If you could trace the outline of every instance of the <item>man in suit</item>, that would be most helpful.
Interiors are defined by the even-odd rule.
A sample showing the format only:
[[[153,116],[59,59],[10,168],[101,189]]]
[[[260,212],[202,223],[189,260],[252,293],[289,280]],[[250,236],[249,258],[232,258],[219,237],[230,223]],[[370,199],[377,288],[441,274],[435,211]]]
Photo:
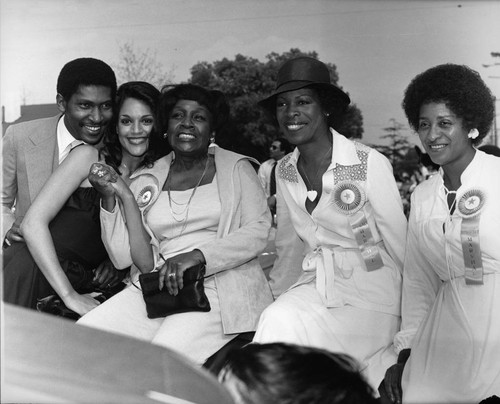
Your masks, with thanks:
[[[99,60],[91,58],[81,58],[68,62],[62,69],[57,80],[57,105],[62,114],[51,118],[40,119],[9,126],[3,140],[2,156],[3,160],[2,169],[3,182],[2,187],[2,237],[5,249],[14,242],[23,242],[23,238],[19,231],[19,226],[31,204],[55,169],[67,156],[72,148],[82,143],[93,145],[99,143],[106,127],[112,116],[112,107],[117,87],[115,75],[110,66]],[[96,277],[99,284],[110,284],[114,285],[120,281],[120,276],[113,267],[106,263],[99,266]],[[86,98],[85,94],[94,94]]]

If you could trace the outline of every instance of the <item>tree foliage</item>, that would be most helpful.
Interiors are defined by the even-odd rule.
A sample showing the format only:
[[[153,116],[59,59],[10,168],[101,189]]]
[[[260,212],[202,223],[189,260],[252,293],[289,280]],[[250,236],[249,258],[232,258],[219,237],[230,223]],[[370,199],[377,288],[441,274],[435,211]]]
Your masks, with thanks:
[[[388,140],[388,145],[370,145],[379,151],[387,157],[391,163],[396,173],[404,171],[411,172],[418,167],[418,156],[415,152],[415,148],[405,135],[401,134],[401,130],[404,129],[404,125],[391,118],[389,126],[383,129],[386,134],[379,137]]]
[[[291,49],[290,51],[279,54],[275,52],[268,54],[265,62],[239,54],[232,60],[225,58],[211,63],[204,61],[198,63],[191,68],[191,75],[190,82],[204,87],[217,89],[225,93],[231,105],[233,126],[224,134],[217,134],[217,143],[224,147],[252,156],[263,162],[268,156],[268,144],[279,135],[279,131],[258,106],[257,102],[270,95],[275,87],[276,74],[282,63],[291,58],[301,56],[318,57],[316,52],[303,52],[298,49]],[[339,130],[348,137],[361,138],[363,132],[361,111],[353,104],[349,110],[344,124]],[[333,84],[337,84],[339,78],[335,64],[327,63]]]
[[[165,72],[163,63],[157,59],[157,52],[149,48],[143,49],[139,49],[131,42],[125,42],[119,46],[119,62],[114,68],[117,78],[118,84],[122,84],[129,81],[145,81],[150,83],[160,89],[164,85],[172,82],[173,76],[172,69]]]

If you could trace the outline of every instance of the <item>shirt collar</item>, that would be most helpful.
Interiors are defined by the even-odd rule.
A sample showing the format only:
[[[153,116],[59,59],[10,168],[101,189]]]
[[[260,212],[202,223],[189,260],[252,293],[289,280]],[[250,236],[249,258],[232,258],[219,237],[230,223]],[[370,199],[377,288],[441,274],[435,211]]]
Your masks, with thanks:
[[[66,147],[76,140],[71,134],[67,128],[64,122],[64,115],[62,115],[58,122],[56,131],[57,133],[57,141],[58,145],[59,155],[60,157]],[[82,141],[76,141],[80,143],[85,143]]]
[[[356,151],[356,143],[348,139],[344,136],[337,132],[333,128],[329,128],[333,139],[332,160],[331,162],[333,167],[337,165],[348,166],[361,164],[361,162]]]
[[[473,158],[466,168],[465,168],[460,177],[460,181],[462,185],[469,182],[473,181],[475,175],[477,170],[480,166],[483,152],[475,149],[475,154]],[[438,171],[443,185],[444,187],[444,171],[441,166]]]
[[[332,157],[329,169],[336,166],[337,164],[346,166],[359,164],[361,163],[356,152],[356,148],[355,143],[349,140],[332,128],[330,128],[330,132],[332,135]],[[296,147],[289,158],[287,163],[297,167],[297,164],[300,153],[297,147]]]

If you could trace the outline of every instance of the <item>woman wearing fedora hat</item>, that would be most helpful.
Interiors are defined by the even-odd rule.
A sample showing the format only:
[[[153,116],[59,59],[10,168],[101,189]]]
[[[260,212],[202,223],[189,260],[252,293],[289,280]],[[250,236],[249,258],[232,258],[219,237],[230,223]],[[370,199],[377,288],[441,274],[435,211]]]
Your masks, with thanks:
[[[331,83],[328,68],[320,61],[307,57],[299,57],[285,62],[278,72],[276,91],[260,103],[276,120],[286,139],[297,148],[279,161],[277,169],[277,204],[278,226],[276,240],[278,258],[270,274],[270,283],[277,300],[265,310],[261,317],[254,341],[259,343],[282,342],[296,343],[349,354],[357,358],[366,377],[375,389],[384,377],[385,365],[395,363],[395,354],[391,344],[400,322],[401,276],[407,225],[391,165],[383,155],[360,143],[349,140],[334,130],[341,121],[350,102],[349,96],[339,88]]]

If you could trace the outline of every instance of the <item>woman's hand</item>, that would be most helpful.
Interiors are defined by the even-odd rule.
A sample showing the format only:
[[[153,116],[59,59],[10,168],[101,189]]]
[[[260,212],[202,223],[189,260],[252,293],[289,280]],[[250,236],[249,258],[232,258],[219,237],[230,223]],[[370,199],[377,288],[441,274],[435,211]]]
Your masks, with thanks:
[[[94,272],[93,284],[97,285],[101,289],[109,289],[114,287],[118,285],[123,280],[125,276],[128,272],[127,270],[120,270],[116,269],[112,263],[109,258],[98,265]]]
[[[165,264],[160,268],[159,285],[160,291],[165,286],[170,294],[176,296],[179,290],[183,288],[183,274],[185,270],[196,265],[206,263],[205,258],[200,250],[195,249],[193,251],[177,255],[166,260]]]
[[[74,291],[63,299],[65,306],[82,316],[84,315],[99,305],[100,303],[89,294],[83,294],[81,295]]]
[[[125,182],[112,167],[102,163],[93,163],[89,172],[88,179],[91,184],[102,196],[102,205],[105,210],[112,211],[115,205],[115,197],[119,197],[122,201],[125,196],[133,197],[132,193],[129,187]]]
[[[381,396],[382,402],[386,401],[388,399],[393,403],[400,404],[402,401],[402,390],[401,381],[404,368],[410,354],[410,349],[405,349],[400,352],[398,358],[398,362],[394,365],[389,368],[386,372],[385,377],[379,388],[379,392]]]
[[[116,193],[115,188],[113,185],[117,180],[119,176],[113,168],[107,165],[100,163],[93,163],[91,167],[89,172],[88,179],[92,186],[104,197],[113,197]]]

